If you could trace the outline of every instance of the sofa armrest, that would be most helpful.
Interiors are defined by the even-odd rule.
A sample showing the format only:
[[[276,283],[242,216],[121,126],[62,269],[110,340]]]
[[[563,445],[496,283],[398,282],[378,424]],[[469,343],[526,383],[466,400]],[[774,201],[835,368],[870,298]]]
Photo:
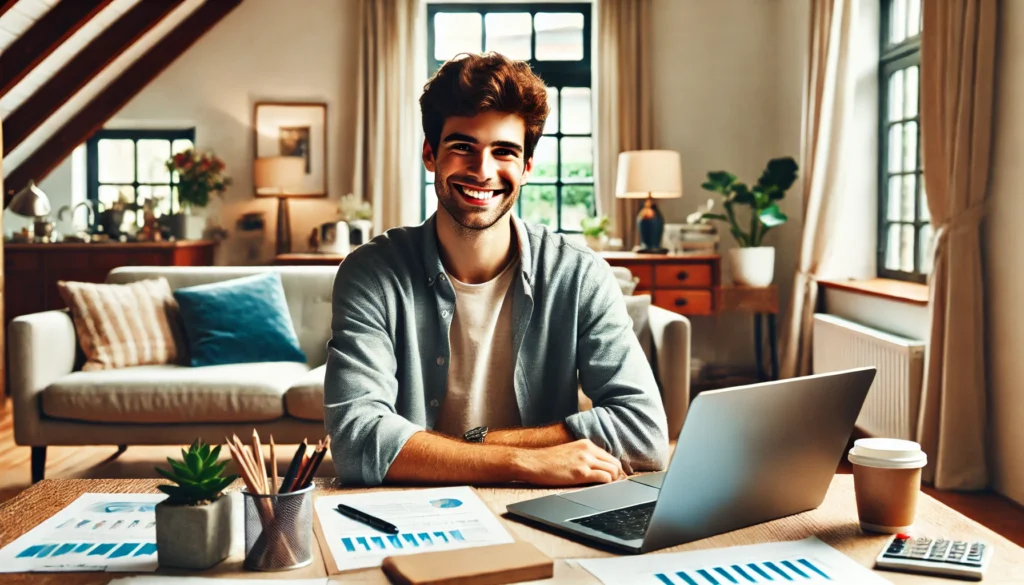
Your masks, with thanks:
[[[49,311],[16,317],[8,327],[8,344],[11,392],[14,408],[15,442],[20,445],[44,445],[39,426],[41,415],[39,393],[58,379],[72,372],[75,364],[77,339],[71,317],[67,311]]]
[[[690,400],[690,343],[691,337],[690,322],[683,316],[653,305],[649,308],[649,321],[653,342],[657,377],[661,387],[663,404],[667,415],[669,436],[671,440],[677,439],[687,412]]]

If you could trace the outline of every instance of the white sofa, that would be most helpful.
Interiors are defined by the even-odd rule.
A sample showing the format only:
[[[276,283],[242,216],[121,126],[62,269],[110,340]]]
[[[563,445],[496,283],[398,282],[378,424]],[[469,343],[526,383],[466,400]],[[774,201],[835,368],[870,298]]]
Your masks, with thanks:
[[[323,435],[323,385],[327,343],[331,335],[331,298],[336,269],[332,267],[284,267],[124,267],[113,270],[106,280],[111,283],[126,283],[163,275],[173,289],[236,278],[271,270],[279,271],[298,340],[308,359],[307,363],[276,362],[191,368],[186,366],[146,366],[94,372],[80,372],[82,357],[68,311],[50,311],[17,317],[10,324],[8,346],[16,444],[32,447],[32,482],[43,479],[47,445],[117,445],[121,451],[128,445],[170,445],[191,443],[197,436],[215,443],[232,434],[249,435],[254,427],[263,437],[273,435],[277,443],[288,444]],[[690,323],[682,316],[651,306],[649,313],[652,359],[665,402],[671,437],[679,433],[689,400]]]

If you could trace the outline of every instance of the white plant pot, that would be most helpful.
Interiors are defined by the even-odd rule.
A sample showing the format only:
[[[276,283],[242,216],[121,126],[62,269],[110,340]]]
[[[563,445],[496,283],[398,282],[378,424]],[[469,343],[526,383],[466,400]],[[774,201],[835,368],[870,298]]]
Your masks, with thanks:
[[[732,270],[734,284],[756,287],[767,287],[772,283],[774,275],[775,247],[748,247],[728,250]]]
[[[604,233],[599,236],[584,236],[588,247],[597,252],[600,252],[605,250],[608,244],[608,236]]]
[[[231,544],[231,499],[226,493],[212,503],[200,506],[175,506],[161,502],[155,505],[157,553],[159,566],[195,570],[205,570],[227,558]]]

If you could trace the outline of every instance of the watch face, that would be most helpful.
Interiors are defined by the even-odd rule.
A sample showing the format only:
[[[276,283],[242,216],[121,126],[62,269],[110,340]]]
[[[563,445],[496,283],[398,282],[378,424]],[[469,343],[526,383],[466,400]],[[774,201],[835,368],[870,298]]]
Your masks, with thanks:
[[[477,427],[470,430],[465,433],[464,439],[471,442],[483,442],[484,439],[487,433],[487,427]]]

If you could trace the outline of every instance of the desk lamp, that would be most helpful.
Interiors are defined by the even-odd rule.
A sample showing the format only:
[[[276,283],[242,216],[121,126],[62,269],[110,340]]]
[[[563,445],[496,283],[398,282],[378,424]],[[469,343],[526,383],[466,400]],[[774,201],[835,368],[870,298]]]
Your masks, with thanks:
[[[666,150],[625,151],[619,154],[616,184],[616,197],[630,199],[646,199],[644,206],[637,215],[637,229],[640,245],[634,250],[639,253],[658,253],[663,254],[667,252],[661,245],[664,228],[664,218],[654,203],[654,199],[678,198],[682,196],[682,182],[681,159],[678,152]]]

